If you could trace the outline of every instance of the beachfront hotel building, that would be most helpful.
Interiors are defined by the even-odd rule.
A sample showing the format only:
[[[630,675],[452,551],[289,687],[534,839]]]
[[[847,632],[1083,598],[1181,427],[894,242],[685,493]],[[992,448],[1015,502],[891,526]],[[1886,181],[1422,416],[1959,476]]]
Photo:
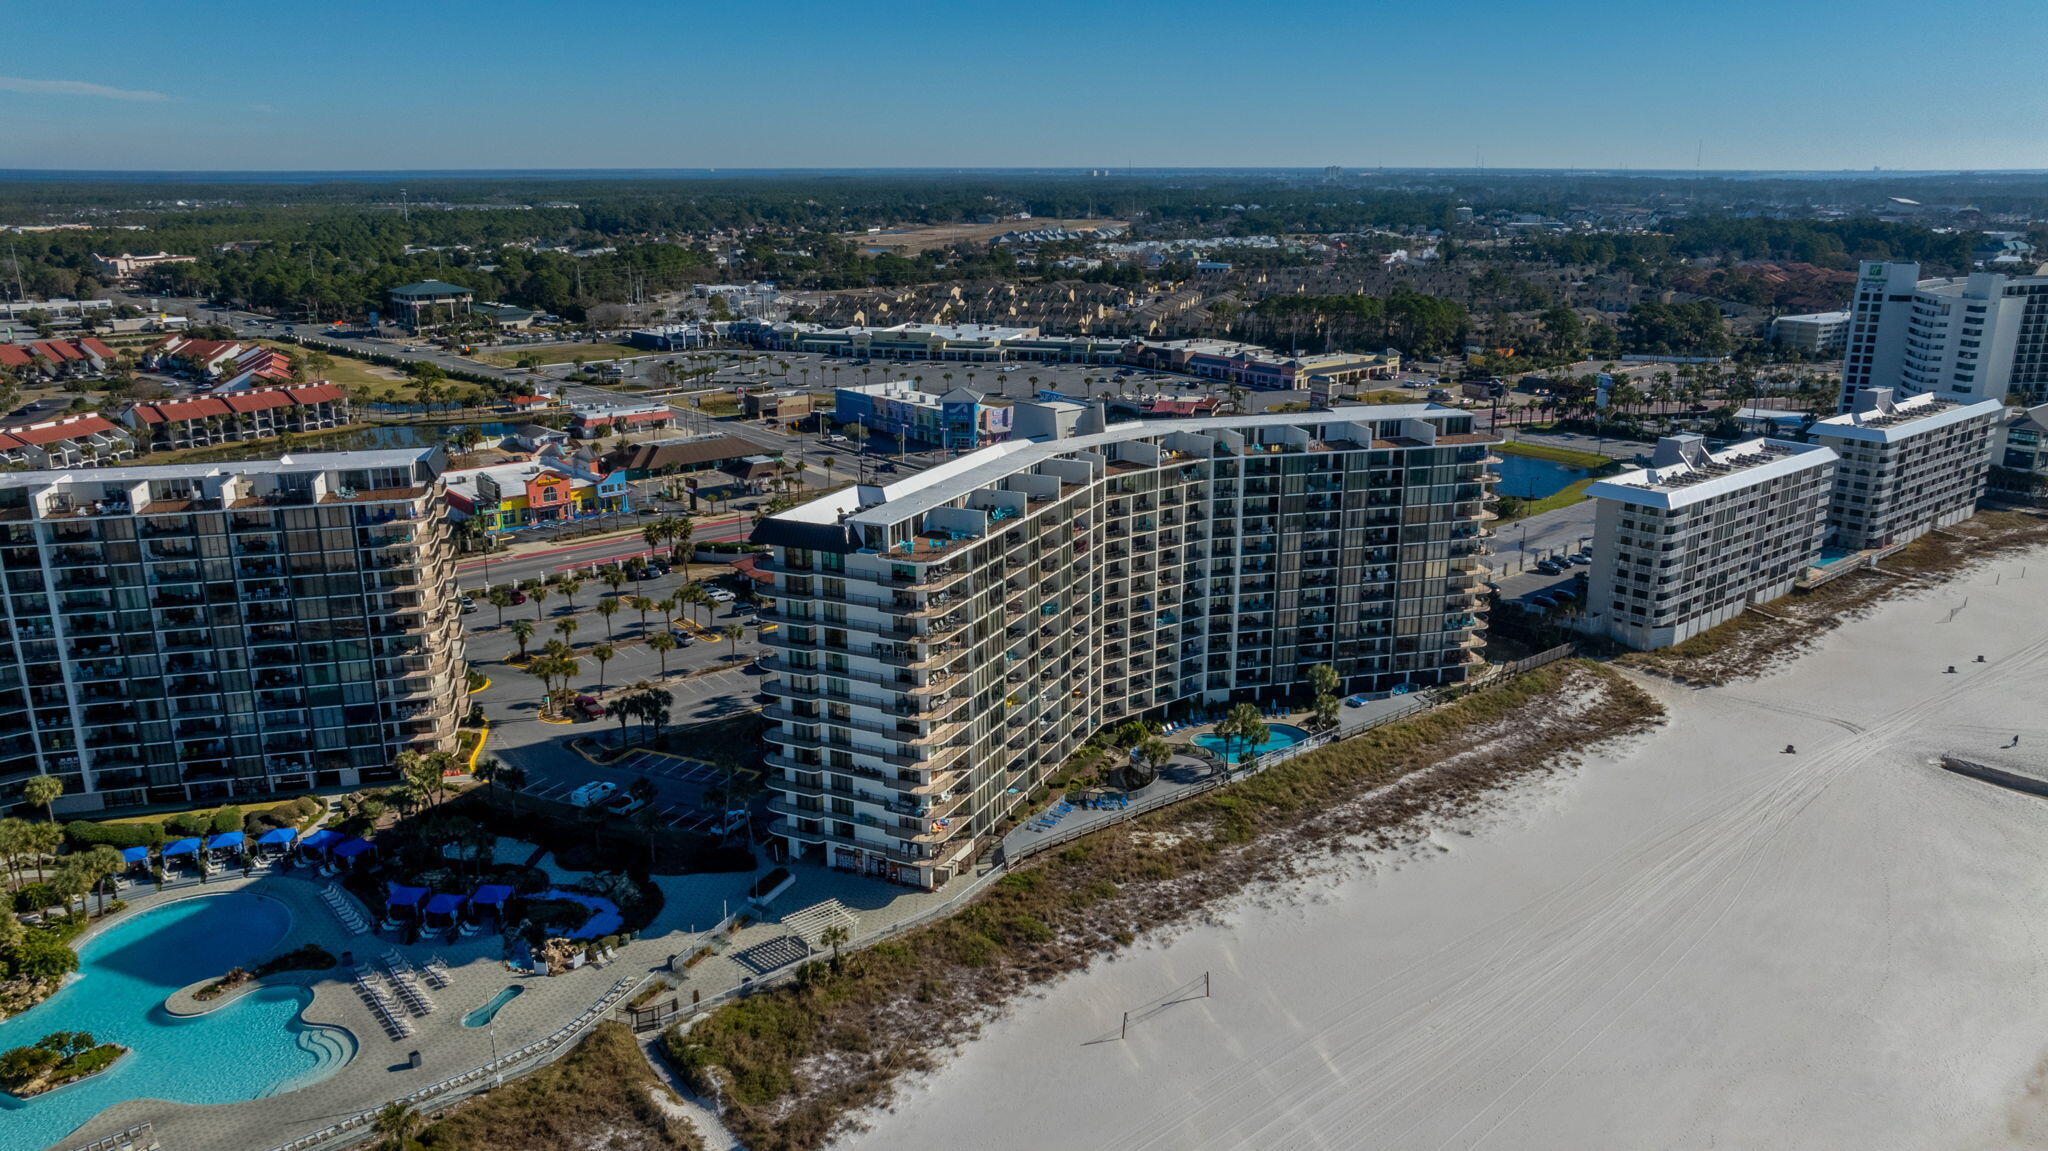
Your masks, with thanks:
[[[1987,485],[1992,442],[2006,410],[1996,399],[1968,401],[1930,393],[1896,400],[1890,388],[1867,388],[1854,395],[1850,412],[1813,423],[1808,438],[1832,450],[1839,457],[1829,512],[1830,543],[1855,551],[1903,543],[1971,516]]]
[[[1471,413],[1425,404],[1347,408],[1339,415],[1276,414],[1105,425],[1100,410],[1019,403],[1016,437],[883,487],[862,484],[765,519],[753,538],[772,547],[766,595],[769,749],[774,832],[795,856],[927,888],[942,884],[971,860],[1000,822],[1099,727],[1193,703],[1300,697],[1311,666],[1332,664],[1348,692],[1459,683],[1481,659],[1493,435],[1475,430]]]
[[[0,482],[0,795],[16,792],[21,778],[46,771],[65,782],[60,813],[131,805],[203,802],[388,778],[399,751],[450,748],[466,688],[454,579],[453,539],[444,519],[441,448],[309,454],[268,461],[8,473]]]
[[[2016,393],[2028,404],[2048,399],[2048,274],[2018,275],[1987,271],[1954,278],[1920,279],[1918,263],[1866,261],[1860,265],[1843,365],[1839,411],[1849,412],[1859,389],[1890,386],[1900,395],[1935,394],[1965,401],[2002,400]]]
[[[1589,577],[1584,628],[1643,651],[1671,646],[1741,613],[1749,606],[1784,596],[1820,555],[1837,457],[1825,446],[1758,438],[1711,452],[1702,437],[1690,434],[1664,437],[1655,447],[1651,465],[1596,481],[1586,491],[1596,501],[1594,561]]]

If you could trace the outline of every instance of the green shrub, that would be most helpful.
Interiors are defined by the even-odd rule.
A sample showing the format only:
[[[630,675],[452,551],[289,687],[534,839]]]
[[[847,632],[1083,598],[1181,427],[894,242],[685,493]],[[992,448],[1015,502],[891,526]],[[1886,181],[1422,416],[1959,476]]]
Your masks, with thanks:
[[[186,812],[172,816],[163,823],[167,835],[182,837],[204,836],[210,832],[212,823],[212,814],[203,812]]]
[[[244,829],[244,811],[237,805],[226,805],[213,814],[207,830],[212,834],[221,834]]]
[[[102,823],[80,820],[66,823],[64,828],[66,837],[72,848],[78,850],[100,845],[122,848],[145,846],[160,847],[167,839],[163,824],[154,822],[128,823]]]

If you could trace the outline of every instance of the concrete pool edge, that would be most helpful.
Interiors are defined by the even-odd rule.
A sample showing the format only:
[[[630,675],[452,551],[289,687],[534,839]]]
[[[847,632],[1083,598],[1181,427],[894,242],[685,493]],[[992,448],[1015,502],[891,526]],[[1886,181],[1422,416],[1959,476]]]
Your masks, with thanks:
[[[341,1032],[348,1057],[326,1068],[313,1078],[283,1080],[271,1092],[236,1101],[198,1103],[145,1094],[114,1102],[87,1117],[46,1147],[50,1151],[67,1151],[81,1133],[115,1114],[123,1114],[122,1128],[176,1110],[209,1111],[241,1107],[310,1089],[350,1069],[364,1050],[360,1035],[341,1018],[340,1010],[355,1001],[345,985],[337,983],[328,994],[308,982],[299,986],[306,996],[290,1022],[297,1028]],[[285,947],[303,930],[324,936],[314,926],[325,911],[310,881],[294,875],[260,871],[253,875],[232,877],[186,889],[140,892],[123,911],[102,917],[72,942],[73,951],[80,951],[105,930],[173,905],[226,894],[249,894],[279,905],[287,917],[284,932],[270,950]],[[210,1006],[215,1010],[239,1002],[255,991],[290,986],[285,976],[324,976],[338,970],[332,967],[325,972],[288,972],[273,977]],[[249,890],[263,880],[300,880],[297,884],[265,891]],[[73,973],[60,990],[87,979],[82,973]],[[165,1012],[180,1021],[200,1018],[206,1013],[179,1015]],[[8,1019],[19,1019],[36,1009],[31,1008]],[[168,999],[150,1009],[166,1009]]]

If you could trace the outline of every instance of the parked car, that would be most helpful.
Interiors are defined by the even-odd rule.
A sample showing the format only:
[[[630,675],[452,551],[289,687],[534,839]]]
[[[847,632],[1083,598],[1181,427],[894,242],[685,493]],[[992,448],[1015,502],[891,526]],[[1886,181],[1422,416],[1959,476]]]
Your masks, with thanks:
[[[473,596],[464,595],[460,599],[460,603],[461,613],[466,614],[476,612],[478,607]]]
[[[604,718],[607,713],[605,706],[593,696],[584,695],[577,697],[574,703],[575,709],[587,719],[596,720]]]
[[[719,587],[711,587],[706,590],[706,595],[713,603],[733,603],[737,597],[732,591]]]
[[[1567,557],[1568,562],[1574,565],[1584,566],[1593,563],[1591,553],[1582,551]]]
[[[511,601],[514,605],[525,604],[528,600],[528,596],[524,591],[515,588],[511,592]]]
[[[630,815],[646,805],[646,799],[626,793],[617,793],[603,803],[607,814],[621,817]]]
[[[1553,560],[1546,559],[1533,564],[1533,569],[1543,574],[1550,575],[1562,574],[1563,567]]]
[[[567,802],[572,806],[581,808],[604,802],[617,792],[617,785],[608,781],[591,781],[576,788],[567,796]]]

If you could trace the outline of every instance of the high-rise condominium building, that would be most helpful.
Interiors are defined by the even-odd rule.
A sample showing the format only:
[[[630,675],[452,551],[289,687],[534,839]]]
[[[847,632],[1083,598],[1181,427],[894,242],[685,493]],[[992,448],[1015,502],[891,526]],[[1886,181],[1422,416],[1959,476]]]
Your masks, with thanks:
[[[1098,414],[1073,422],[1069,405],[1019,405],[1023,438],[972,453],[886,487],[863,486],[824,497],[764,521],[754,538],[773,546],[770,633],[770,769],[775,829],[794,855],[925,887],[943,883],[973,856],[990,831],[1098,727],[1190,702],[1282,697],[1300,693],[1313,665],[1333,665],[1348,692],[1460,682],[1480,659],[1492,436],[1475,431],[1470,413],[1428,405],[1358,407],[1314,415],[1265,415],[1102,426]]]
[[[1840,410],[1848,412],[1859,389],[1889,386],[1902,395],[1935,394],[1963,400],[2002,399],[2017,392],[2033,403],[2048,397],[2048,274],[2019,276],[1981,271],[1965,277],[1921,280],[1918,263],[1863,262],[1851,306],[1851,321],[1844,361]]]
[[[0,793],[29,774],[50,772],[66,784],[61,810],[211,800],[380,778],[401,750],[450,747],[466,688],[450,536],[444,517],[439,448],[302,455],[273,461],[0,474],[0,579],[4,579],[4,649],[0,649]]]
[[[1852,550],[1907,542],[1934,528],[1956,523],[1972,514],[1987,485],[1992,439],[2004,416],[2004,404],[1994,399],[1968,401],[1931,393],[1895,400],[1891,389],[1875,388],[1857,392],[1849,412],[1814,423],[1809,438],[1833,451],[1839,457],[1828,518],[1832,543]]]
[[[1836,458],[1825,446],[1756,438],[1711,453],[1698,435],[1666,436],[1655,448],[1652,465],[1596,481],[1586,491],[1596,501],[1594,561],[1589,578],[1586,618],[1587,628],[1643,651],[1673,645],[1737,615],[1749,605],[1781,597],[1820,555]]]

